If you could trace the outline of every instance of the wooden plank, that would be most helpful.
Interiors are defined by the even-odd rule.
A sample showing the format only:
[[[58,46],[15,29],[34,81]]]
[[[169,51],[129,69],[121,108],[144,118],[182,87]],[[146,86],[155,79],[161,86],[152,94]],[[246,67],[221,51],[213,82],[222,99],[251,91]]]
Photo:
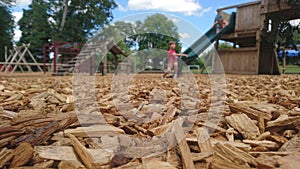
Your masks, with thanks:
[[[214,56],[213,63],[213,70],[215,73],[225,71],[225,73],[246,74],[256,74],[257,70],[259,57],[257,54],[257,50],[250,49],[250,48],[245,51],[241,51],[244,49],[240,48],[242,49],[236,49],[222,50],[218,51],[218,56]],[[221,66],[225,69],[223,70],[220,69],[220,64],[224,64]],[[218,59],[219,56],[220,60],[220,61],[214,59]],[[217,62],[222,62],[220,63]]]
[[[259,129],[255,124],[249,117],[244,114],[233,114],[230,116],[225,117],[226,122],[236,130],[243,135],[244,138],[249,139],[253,139],[257,138],[260,134]]]
[[[177,139],[178,144],[182,159],[183,163],[183,168],[186,169],[195,169],[194,163],[193,162],[191,153],[189,147],[185,138],[185,136],[184,132],[182,128],[178,123],[179,122],[175,122],[173,128],[173,133],[175,133],[176,141]]]

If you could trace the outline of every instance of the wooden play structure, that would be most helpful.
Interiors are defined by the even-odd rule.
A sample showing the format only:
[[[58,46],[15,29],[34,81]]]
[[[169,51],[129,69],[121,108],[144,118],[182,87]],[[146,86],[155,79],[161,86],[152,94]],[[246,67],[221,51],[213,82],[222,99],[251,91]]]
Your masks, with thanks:
[[[50,43],[44,44],[43,49],[43,63],[44,63],[43,67],[43,71],[46,72],[51,70],[47,70],[47,62],[48,64],[47,58],[50,54],[51,52],[53,55],[53,60],[51,60],[53,63],[53,68],[52,66],[53,72],[56,72],[58,68],[62,66],[62,64],[66,63],[75,57],[79,54],[83,46],[83,44],[81,44],[73,42],[61,42],[55,41]]]
[[[1,67],[1,72],[9,73],[8,72],[14,73],[17,69],[18,68],[22,73],[26,71],[32,72],[32,67],[34,66],[38,68],[36,69],[42,72],[43,71],[41,67],[43,65],[42,63],[38,63],[35,58],[29,50],[30,44],[23,44],[22,46],[14,47],[13,50],[10,50],[10,54],[6,61],[0,63]],[[31,60],[31,62],[28,61],[25,56]]]
[[[218,54],[223,65],[220,65],[220,62],[213,61],[213,73],[219,73],[223,71],[219,68],[224,68],[225,73],[242,74],[280,74],[280,71],[277,56],[275,45],[275,41],[277,33],[277,29],[276,28],[281,21],[285,20],[287,21],[300,18],[300,0],[261,0],[257,1],[218,9],[224,16],[224,11],[229,10],[236,9],[236,14],[234,31],[229,34],[224,34],[216,41],[216,48],[218,49],[219,39],[227,42],[231,42],[235,45],[233,49],[219,49]],[[213,59],[217,59],[216,55]]]
[[[129,72],[130,70],[130,61],[129,57],[122,49],[117,46],[113,40],[107,40],[103,41],[100,41],[88,43],[84,45],[84,46],[76,57],[74,57],[69,61],[54,71],[53,75],[67,75],[70,73],[88,73],[92,75],[98,71],[99,66],[100,66],[102,74],[106,75],[108,71],[108,67],[107,54],[109,52],[113,54],[114,58],[115,61],[113,63],[117,65],[121,62],[118,58],[119,55],[123,55],[127,60],[129,64],[123,63],[121,64],[120,68],[124,68],[125,67]]]

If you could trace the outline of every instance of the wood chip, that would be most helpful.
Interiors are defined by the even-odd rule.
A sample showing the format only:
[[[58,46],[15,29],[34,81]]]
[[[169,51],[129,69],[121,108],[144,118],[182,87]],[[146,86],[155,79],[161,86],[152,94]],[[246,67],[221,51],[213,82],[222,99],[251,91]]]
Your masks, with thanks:
[[[225,117],[226,120],[229,124],[231,126],[236,130],[243,135],[244,138],[249,139],[254,139],[258,136],[260,135],[259,129],[255,124],[249,117],[244,114],[233,114],[230,116]]]
[[[174,125],[173,131],[175,134],[176,139],[178,143],[179,149],[182,157],[183,165],[184,169],[195,169],[195,168],[190,151],[190,150],[186,141],[185,138],[184,132],[181,126],[176,122]]]
[[[18,167],[26,164],[32,159],[34,152],[33,147],[28,143],[22,143],[13,151],[14,156],[11,163],[10,167]]]
[[[47,160],[54,160],[63,161],[67,161],[69,160],[74,161],[78,160],[75,153],[73,149],[73,147],[67,146],[36,146],[34,149],[35,155],[35,159],[37,162],[41,162]]]
[[[107,125],[92,125],[94,126],[84,127],[79,127],[75,129],[69,129],[65,130],[66,135],[67,134],[71,134],[77,137],[100,137],[104,135],[115,135],[124,134],[124,132],[123,130],[113,126]]]

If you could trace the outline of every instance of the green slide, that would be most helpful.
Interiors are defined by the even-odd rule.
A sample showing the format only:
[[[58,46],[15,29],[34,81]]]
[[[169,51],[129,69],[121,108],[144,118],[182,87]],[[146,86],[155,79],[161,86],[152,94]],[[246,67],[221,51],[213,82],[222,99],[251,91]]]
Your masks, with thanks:
[[[216,29],[214,28],[212,28],[208,31],[195,42],[188,48],[182,53],[189,55],[189,57],[181,57],[181,60],[185,62],[187,64],[195,59],[197,59],[200,54],[206,49],[223,34],[230,33],[234,31],[236,14],[237,13],[233,12],[230,17],[229,24],[221,30],[220,31],[220,32],[216,34]],[[180,69],[178,70],[182,70],[182,65],[180,65]]]

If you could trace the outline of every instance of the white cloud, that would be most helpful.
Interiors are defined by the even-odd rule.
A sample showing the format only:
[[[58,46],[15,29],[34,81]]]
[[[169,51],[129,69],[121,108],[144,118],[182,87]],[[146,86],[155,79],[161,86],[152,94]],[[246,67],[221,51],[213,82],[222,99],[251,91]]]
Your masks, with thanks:
[[[294,19],[296,20],[291,20],[290,23],[292,26],[296,26],[300,24],[300,19]]]
[[[30,3],[31,5],[32,0],[16,0],[16,4],[17,6],[22,8],[27,7]]]
[[[20,19],[22,18],[23,14],[23,12],[13,12],[12,14],[14,17],[15,24],[17,24]]]
[[[180,33],[179,36],[184,39],[185,38],[190,38],[190,35],[187,33]]]
[[[118,7],[118,10],[124,12],[128,11],[127,10],[126,8],[121,5],[122,4],[117,3]]]
[[[14,17],[14,24],[15,22],[16,27],[14,31],[14,36],[13,38],[14,42],[20,41],[19,40],[20,38],[22,33],[19,29],[19,26],[17,25],[19,20],[22,18],[23,14],[23,12],[13,12],[12,14]]]
[[[159,10],[167,12],[176,12],[183,13],[186,15],[193,15],[201,13],[204,10],[203,7],[195,0],[150,0],[129,0],[128,3],[128,8],[131,10]]]
[[[172,18],[168,18],[174,23],[177,23],[181,21],[179,19],[175,17],[170,17]]]
[[[18,42],[20,40],[22,33],[23,32],[18,29],[17,29],[15,30],[14,31],[14,37],[13,38],[14,42]]]
[[[200,11],[201,12],[197,15],[202,16],[205,15],[203,14],[210,12],[212,9],[212,7],[207,7],[209,8],[206,8]]]

